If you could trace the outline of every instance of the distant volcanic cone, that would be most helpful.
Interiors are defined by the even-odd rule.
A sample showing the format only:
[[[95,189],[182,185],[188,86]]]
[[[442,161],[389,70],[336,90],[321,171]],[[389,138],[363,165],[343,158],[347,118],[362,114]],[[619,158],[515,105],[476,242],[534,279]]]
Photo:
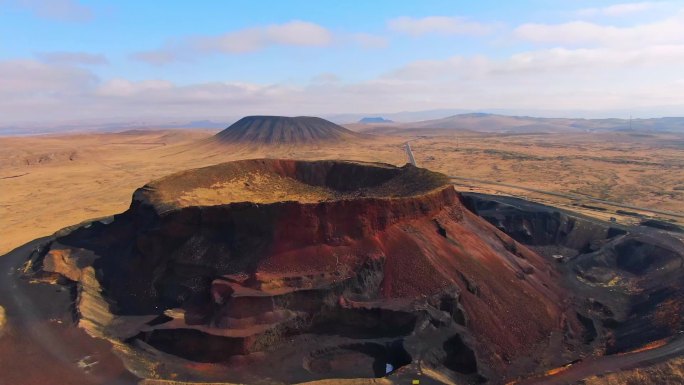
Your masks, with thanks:
[[[215,140],[222,143],[257,144],[268,144],[272,145],[287,144],[304,144],[341,141],[362,137],[363,136],[322,118],[305,116],[295,117],[272,116],[246,116],[214,136]]]
[[[136,191],[129,209],[106,223],[95,222],[55,238],[36,252],[30,265],[34,276],[72,282],[77,287],[76,312],[80,325],[92,334],[115,340],[142,376],[165,376],[158,371],[144,372],[145,367],[162,368],[179,380],[253,383],[265,378],[283,384],[330,378],[362,378],[388,376],[403,384],[427,370],[459,383],[511,378],[530,370],[531,363],[543,361],[548,366],[563,363],[544,356],[548,350],[562,354],[580,343],[583,327],[574,312],[566,311],[567,297],[558,284],[559,278],[549,263],[465,208],[446,176],[409,165],[398,167],[384,164],[337,161],[303,161],[267,159],[232,162],[181,172],[152,182]]]

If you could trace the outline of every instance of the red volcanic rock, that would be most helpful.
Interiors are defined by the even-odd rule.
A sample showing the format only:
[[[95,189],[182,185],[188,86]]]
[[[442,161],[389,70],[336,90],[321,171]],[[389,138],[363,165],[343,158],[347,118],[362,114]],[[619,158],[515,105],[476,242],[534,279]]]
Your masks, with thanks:
[[[160,350],[198,362],[256,362],[254,357],[280,357],[282,367],[268,375],[285,382],[385,374],[385,367],[409,368],[418,361],[455,379],[502,378],[514,376],[549,349],[572,348],[581,334],[581,326],[572,313],[565,314],[566,298],[551,267],[540,257],[466,209],[445,176],[408,165],[400,168],[388,165],[335,161],[311,162],[269,159],[232,162],[175,174],[152,182],[135,192],[131,208],[106,225],[98,224],[75,231],[54,243],[43,266],[78,281],[74,267],[94,266],[105,297],[115,315],[159,315],[157,319],[127,337],[129,341],[140,339]],[[260,373],[259,365],[241,364],[234,380],[248,382]],[[84,249],[98,257],[72,261],[60,269],[50,268],[60,256],[86,255]],[[237,356],[250,356],[254,360],[238,360]]]

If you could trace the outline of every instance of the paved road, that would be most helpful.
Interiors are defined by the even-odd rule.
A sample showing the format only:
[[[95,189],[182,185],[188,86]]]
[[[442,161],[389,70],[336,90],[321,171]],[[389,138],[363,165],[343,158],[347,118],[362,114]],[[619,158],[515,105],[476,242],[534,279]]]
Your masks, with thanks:
[[[665,345],[657,348],[640,352],[622,354],[591,358],[587,360],[573,365],[557,374],[545,377],[523,380],[514,384],[518,385],[550,385],[573,384],[585,378],[595,375],[611,372],[616,372],[654,363],[661,362],[670,358],[680,356],[684,354],[684,336],[680,336]]]
[[[413,166],[417,166],[417,164],[414,157],[409,141],[408,141],[404,143],[406,151],[409,161]]]

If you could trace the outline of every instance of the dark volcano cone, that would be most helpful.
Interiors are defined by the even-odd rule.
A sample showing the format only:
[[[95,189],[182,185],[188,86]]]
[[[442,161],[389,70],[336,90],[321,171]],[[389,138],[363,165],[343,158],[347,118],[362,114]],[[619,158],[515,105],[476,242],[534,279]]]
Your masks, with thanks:
[[[324,119],[316,117],[293,117],[271,116],[248,116],[241,119],[229,127],[215,135],[215,139],[220,142],[229,143],[280,144],[297,144],[342,141],[360,137],[361,135]]]

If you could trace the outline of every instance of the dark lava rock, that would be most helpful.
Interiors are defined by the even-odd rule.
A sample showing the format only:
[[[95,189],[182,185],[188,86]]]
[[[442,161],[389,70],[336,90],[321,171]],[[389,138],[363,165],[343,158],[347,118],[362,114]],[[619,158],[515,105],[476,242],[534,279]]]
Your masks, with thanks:
[[[677,232],[663,232],[664,227],[646,223],[641,226],[627,227],[594,219],[555,208],[508,197],[469,193],[464,195],[464,200],[469,208],[511,237],[544,255],[550,260],[562,258],[562,264],[557,265],[564,276],[565,286],[575,294],[580,320],[585,326],[585,338],[587,342],[596,341],[607,354],[621,353],[636,349],[654,341],[672,337],[684,328],[684,244]],[[602,330],[591,330],[595,325],[604,325]]]

